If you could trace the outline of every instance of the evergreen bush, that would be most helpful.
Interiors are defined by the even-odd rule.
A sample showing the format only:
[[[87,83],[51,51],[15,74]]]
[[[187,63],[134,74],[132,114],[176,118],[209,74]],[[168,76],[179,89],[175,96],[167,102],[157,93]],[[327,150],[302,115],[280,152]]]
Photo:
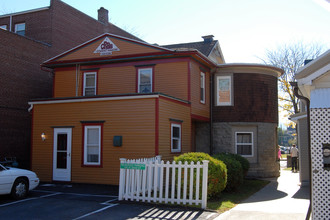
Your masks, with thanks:
[[[189,165],[192,160],[195,164],[199,161],[202,163],[203,160],[207,160],[209,161],[208,168],[208,198],[218,198],[223,190],[225,189],[227,182],[227,169],[225,164],[221,161],[217,160],[209,155],[209,154],[198,152],[189,152],[191,153],[186,153],[174,158],[175,161],[177,162],[181,161],[183,164],[186,160],[187,161]],[[200,179],[200,190],[201,188],[202,182]],[[202,172],[201,174],[201,180],[202,178]],[[196,169],[195,172],[196,174]],[[201,189],[200,192],[201,194]]]
[[[221,153],[213,156],[214,158],[224,162],[226,164],[227,168],[227,184],[225,190],[225,191],[229,192],[236,191],[243,182],[243,170],[240,162],[230,155],[225,153]]]

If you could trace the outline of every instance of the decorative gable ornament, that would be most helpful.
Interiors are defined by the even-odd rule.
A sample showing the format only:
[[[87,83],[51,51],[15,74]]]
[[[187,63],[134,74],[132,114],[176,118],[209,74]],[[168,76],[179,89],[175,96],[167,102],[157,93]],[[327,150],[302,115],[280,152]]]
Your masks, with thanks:
[[[99,53],[101,55],[111,55],[113,51],[120,51],[120,50],[107,36],[97,48],[94,52],[95,53]]]

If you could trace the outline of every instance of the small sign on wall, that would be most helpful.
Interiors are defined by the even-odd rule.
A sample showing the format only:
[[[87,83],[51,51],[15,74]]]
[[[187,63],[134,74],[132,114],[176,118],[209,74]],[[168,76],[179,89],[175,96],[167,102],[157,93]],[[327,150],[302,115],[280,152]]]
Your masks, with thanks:
[[[120,50],[107,36],[97,48],[94,52],[94,53],[98,53],[102,56],[103,55],[112,55],[112,52],[115,51],[120,51]]]
[[[141,170],[145,170],[146,165],[145,164],[129,163],[121,163],[120,166],[121,169],[132,169]]]

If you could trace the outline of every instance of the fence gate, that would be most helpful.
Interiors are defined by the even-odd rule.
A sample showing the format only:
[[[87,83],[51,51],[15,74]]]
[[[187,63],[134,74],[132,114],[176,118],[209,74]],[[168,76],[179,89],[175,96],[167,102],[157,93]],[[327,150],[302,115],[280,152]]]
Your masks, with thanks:
[[[202,164],[198,161],[195,165],[193,161],[189,164],[186,162],[182,164],[182,162],[176,163],[174,160],[173,163],[161,161],[159,156],[153,158],[133,160],[128,160],[124,158],[120,158],[120,169],[119,192],[118,200],[126,200],[147,202],[174,203],[180,204],[201,205],[201,208],[205,209],[207,204],[208,161],[204,159]]]

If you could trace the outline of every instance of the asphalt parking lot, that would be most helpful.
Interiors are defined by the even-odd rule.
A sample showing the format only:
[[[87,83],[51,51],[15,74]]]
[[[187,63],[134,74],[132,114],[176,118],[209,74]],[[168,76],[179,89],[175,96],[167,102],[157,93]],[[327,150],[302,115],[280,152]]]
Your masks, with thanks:
[[[41,184],[35,190],[31,191],[29,195],[26,199],[15,201],[9,196],[0,196],[0,219],[45,219],[49,220],[54,219],[114,219],[118,220],[125,219],[179,219],[192,220],[213,219],[219,215],[213,212],[203,211],[196,209],[189,209],[181,207],[157,206],[151,204],[119,202],[117,198],[118,187],[91,185],[83,185]]]

